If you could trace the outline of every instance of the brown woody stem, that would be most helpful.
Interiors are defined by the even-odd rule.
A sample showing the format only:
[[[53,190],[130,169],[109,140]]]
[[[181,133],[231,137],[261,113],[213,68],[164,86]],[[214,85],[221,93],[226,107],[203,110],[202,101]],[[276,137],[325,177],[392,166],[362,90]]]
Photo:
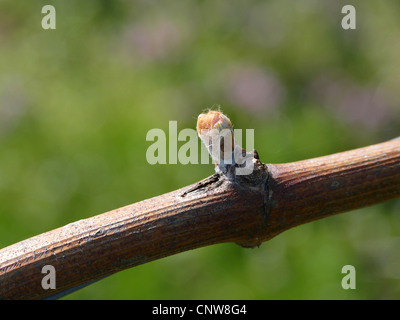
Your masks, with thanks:
[[[223,242],[235,242],[246,247],[254,247],[292,227],[331,215],[374,204],[400,196],[400,139],[367,147],[323,157],[285,164],[262,164],[256,155],[254,159],[255,169],[250,176],[214,175],[198,183],[166,194],[76,222],[20,242],[0,250],[0,299],[38,299],[62,293],[72,288],[83,285],[128,268],[187,250]],[[40,284],[45,275],[40,272],[45,265],[52,265],[56,271],[56,289],[44,290]]]

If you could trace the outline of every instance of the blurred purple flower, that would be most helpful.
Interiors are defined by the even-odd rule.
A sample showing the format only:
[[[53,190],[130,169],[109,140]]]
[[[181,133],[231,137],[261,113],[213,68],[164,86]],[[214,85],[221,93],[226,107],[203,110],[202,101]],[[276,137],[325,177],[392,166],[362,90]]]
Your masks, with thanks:
[[[180,28],[170,20],[162,19],[149,22],[139,22],[133,25],[129,25],[123,37],[123,47],[131,53],[136,54],[142,59],[152,61],[159,60],[163,60],[169,57],[175,50],[183,40],[183,33],[181,28]]]
[[[267,73],[258,67],[250,66],[245,67],[235,67],[227,71],[224,82],[225,86],[224,90],[227,97],[231,102],[233,104],[243,108],[254,114],[274,114],[282,104],[285,96],[285,91],[278,79],[271,73]]]
[[[318,103],[323,105],[339,118],[344,120],[352,124],[359,125],[371,129],[381,127],[389,123],[394,115],[391,106],[393,103],[391,97],[383,89],[363,86],[345,79],[333,80],[329,78],[322,78],[314,82],[312,86],[311,93],[313,97]]]
[[[14,78],[11,75],[10,78],[4,85],[0,86],[0,135],[10,132],[14,129],[20,119],[25,113],[28,107],[28,100],[22,85],[19,80]]]

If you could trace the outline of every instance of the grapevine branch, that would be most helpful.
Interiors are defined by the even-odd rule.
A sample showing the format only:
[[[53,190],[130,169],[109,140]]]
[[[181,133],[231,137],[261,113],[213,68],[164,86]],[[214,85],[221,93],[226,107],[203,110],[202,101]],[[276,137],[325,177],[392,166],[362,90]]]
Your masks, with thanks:
[[[244,247],[254,247],[293,227],[336,214],[400,197],[400,138],[379,144],[322,157],[284,164],[265,164],[260,161],[257,152],[253,153],[254,170],[252,174],[234,177],[219,173],[190,186],[86,219],[78,221],[9,246],[0,250],[0,299],[39,299],[62,296],[72,290],[125,269],[188,250],[219,243],[234,242]],[[43,290],[41,283],[44,276],[41,272],[44,265],[53,265],[56,271],[56,289]]]

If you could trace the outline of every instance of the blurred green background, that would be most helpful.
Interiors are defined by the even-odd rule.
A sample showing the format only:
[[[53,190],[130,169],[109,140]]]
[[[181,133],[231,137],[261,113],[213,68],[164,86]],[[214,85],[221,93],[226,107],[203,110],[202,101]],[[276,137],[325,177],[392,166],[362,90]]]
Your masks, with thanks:
[[[236,129],[255,129],[255,145],[264,163],[283,163],[329,154],[377,143],[400,135],[400,2],[396,0],[374,1],[301,0],[297,1],[210,1],[118,1],[94,0],[26,1],[0,0],[0,248],[40,233],[132,203],[171,191],[205,178],[213,173],[213,165],[149,165],[146,160],[146,150],[153,142],[146,142],[146,133],[154,127],[168,131],[168,121],[178,120],[178,130],[195,127],[197,115],[217,103],[231,119]],[[234,244],[220,244],[183,253],[120,272],[68,296],[64,299],[400,299],[400,201],[390,202],[325,219],[292,229],[254,249],[244,249]],[[357,29],[344,31],[341,26],[342,6],[353,4],[357,11]],[[357,287],[354,291],[341,289],[342,266],[352,264],[357,270]],[[43,30],[41,9],[47,3],[56,7],[56,30]]]

